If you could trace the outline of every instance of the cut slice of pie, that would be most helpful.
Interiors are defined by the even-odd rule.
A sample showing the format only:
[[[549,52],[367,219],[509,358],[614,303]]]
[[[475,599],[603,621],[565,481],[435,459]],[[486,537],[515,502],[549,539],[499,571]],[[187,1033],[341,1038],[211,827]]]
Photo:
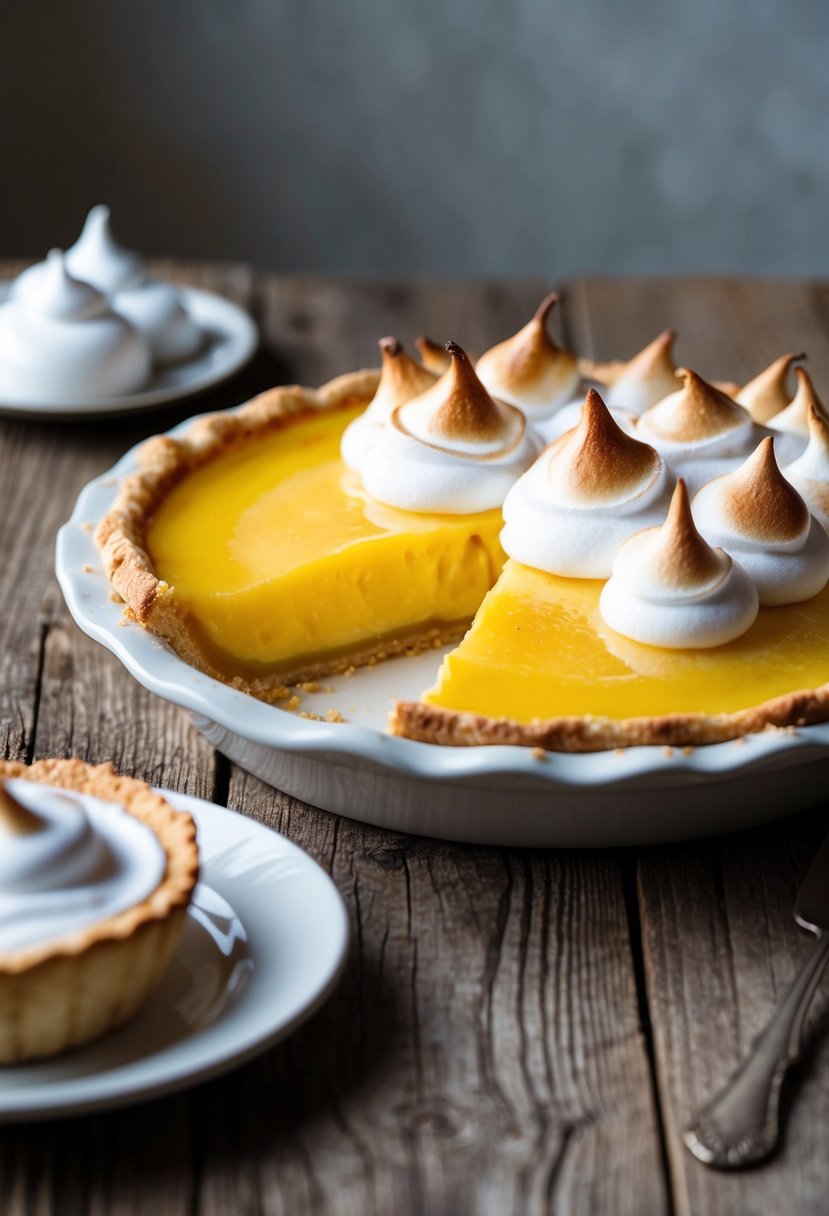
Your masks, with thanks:
[[[708,650],[665,650],[628,640],[605,626],[598,609],[602,580],[580,580],[543,573],[509,559],[495,587],[487,595],[468,634],[444,660],[435,683],[418,702],[398,702],[392,717],[392,733],[423,741],[450,745],[515,744],[567,751],[590,751],[641,744],[695,745],[713,743],[772,726],[805,725],[829,718],[829,587],[808,601],[761,610],[754,625],[734,642]]]
[[[181,440],[162,437],[150,441],[140,453],[141,471],[125,481],[115,507],[100,524],[96,535],[111,582],[135,619],[166,640],[188,662],[215,677],[269,700],[284,697],[286,686],[409,650],[425,648],[461,637],[505,559],[498,540],[502,518],[498,509],[463,515],[435,515],[397,510],[366,496],[359,478],[340,459],[342,431],[365,407],[378,386],[376,372],[345,375],[317,392],[295,388],[272,389],[235,413],[200,418]]]

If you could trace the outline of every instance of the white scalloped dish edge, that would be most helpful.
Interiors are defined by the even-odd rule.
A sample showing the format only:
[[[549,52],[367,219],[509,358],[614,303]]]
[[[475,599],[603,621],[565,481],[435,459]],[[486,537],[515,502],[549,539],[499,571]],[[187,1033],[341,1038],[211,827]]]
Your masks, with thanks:
[[[93,526],[112,505],[120,479],[137,468],[136,448],[82,490],[69,521],[61,529],[57,538],[56,573],[69,610],[80,629],[109,649],[145,688],[257,745],[357,766],[362,761],[403,777],[468,784],[496,776],[514,778],[519,789],[522,777],[560,787],[603,788],[662,777],[666,786],[680,779],[700,780],[737,774],[759,766],[779,767],[829,757],[829,723],[786,731],[775,730],[691,750],[640,747],[588,754],[546,753],[542,763],[532,749],[510,746],[447,747],[394,737],[377,726],[351,721],[333,723],[308,719],[224,685],[183,662],[168,645],[134,622],[125,621],[121,604],[114,603],[92,539]],[[440,658],[434,650],[416,660],[398,659],[356,674],[338,701],[358,701],[370,678],[373,698],[381,694],[390,708],[393,698],[414,694],[420,680],[425,687]],[[407,690],[395,685],[403,663],[412,664],[406,671]],[[191,418],[168,433],[178,435],[192,423]],[[301,708],[315,711],[318,705],[313,700]]]

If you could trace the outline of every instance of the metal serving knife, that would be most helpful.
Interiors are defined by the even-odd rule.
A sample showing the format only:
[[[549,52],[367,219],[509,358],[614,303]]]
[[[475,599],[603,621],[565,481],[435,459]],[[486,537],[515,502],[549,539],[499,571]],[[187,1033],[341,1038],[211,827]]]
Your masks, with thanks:
[[[805,1016],[829,956],[829,835],[812,862],[799,890],[794,907],[794,916],[802,927],[817,935],[817,941],[799,974],[780,1003],[769,1025],[754,1042],[748,1055],[730,1080],[711,1102],[702,1109],[684,1134],[685,1144],[695,1157],[712,1168],[737,1169],[754,1165],[770,1155],[777,1144],[779,1132],[779,1099],[782,1082],[787,1069],[797,1059]]]

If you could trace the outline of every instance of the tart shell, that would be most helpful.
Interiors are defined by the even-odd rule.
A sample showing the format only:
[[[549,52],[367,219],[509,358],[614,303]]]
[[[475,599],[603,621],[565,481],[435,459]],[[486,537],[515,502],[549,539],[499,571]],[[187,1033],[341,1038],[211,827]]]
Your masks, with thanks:
[[[0,955],[0,1063],[13,1063],[51,1055],[86,1042],[126,1022],[160,982],[178,944],[199,870],[195,826],[190,814],[175,811],[145,783],[116,774],[110,764],[92,766],[78,760],[43,760],[30,765],[0,760],[0,778],[20,778],[116,803],[152,829],[168,859],[163,880],[144,901],[111,917],[50,942]]]

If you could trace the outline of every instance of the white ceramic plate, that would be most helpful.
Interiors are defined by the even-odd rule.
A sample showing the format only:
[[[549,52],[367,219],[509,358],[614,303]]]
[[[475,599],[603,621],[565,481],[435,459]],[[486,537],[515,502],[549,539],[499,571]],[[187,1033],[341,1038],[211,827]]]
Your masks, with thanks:
[[[229,378],[250,360],[258,345],[258,333],[254,322],[247,312],[226,298],[207,291],[181,287],[183,301],[197,324],[208,335],[205,344],[192,358],[171,366],[156,368],[148,387],[140,392],[112,398],[68,401],[54,400],[26,404],[0,398],[0,413],[29,416],[75,418],[100,415],[115,415],[151,409],[201,392]],[[11,283],[0,282],[0,304],[6,298]]]
[[[174,806],[192,812],[197,824],[202,870],[181,945],[161,986],[132,1022],[92,1044],[48,1061],[0,1068],[0,1120],[7,1122],[50,1118],[125,1105],[186,1087],[234,1067],[286,1036],[321,1005],[339,979],[347,953],[348,919],[340,894],[324,871],[297,846],[254,820],[192,797],[161,790]]]
[[[306,720],[211,679],[183,662],[167,645],[134,623],[125,623],[120,606],[112,603],[92,537],[92,526],[110,507],[120,479],[136,467],[134,451],[82,491],[70,521],[59,531],[56,570],[70,611],[82,630],[111,650],[143,686],[192,712],[196,726],[223,752],[263,780],[310,803],[360,820],[403,831],[477,843],[574,847],[658,842],[739,829],[824,799],[829,773],[829,723],[788,733],[770,732],[691,751],[646,747],[584,755],[550,753],[540,757],[530,749],[508,746],[449,748],[392,737],[384,729],[394,698],[417,697],[433,680],[441,655],[437,652],[398,659],[324,682],[332,691],[304,696],[301,708],[321,715],[339,709],[346,724]],[[186,421],[170,433],[180,433],[191,424]]]

